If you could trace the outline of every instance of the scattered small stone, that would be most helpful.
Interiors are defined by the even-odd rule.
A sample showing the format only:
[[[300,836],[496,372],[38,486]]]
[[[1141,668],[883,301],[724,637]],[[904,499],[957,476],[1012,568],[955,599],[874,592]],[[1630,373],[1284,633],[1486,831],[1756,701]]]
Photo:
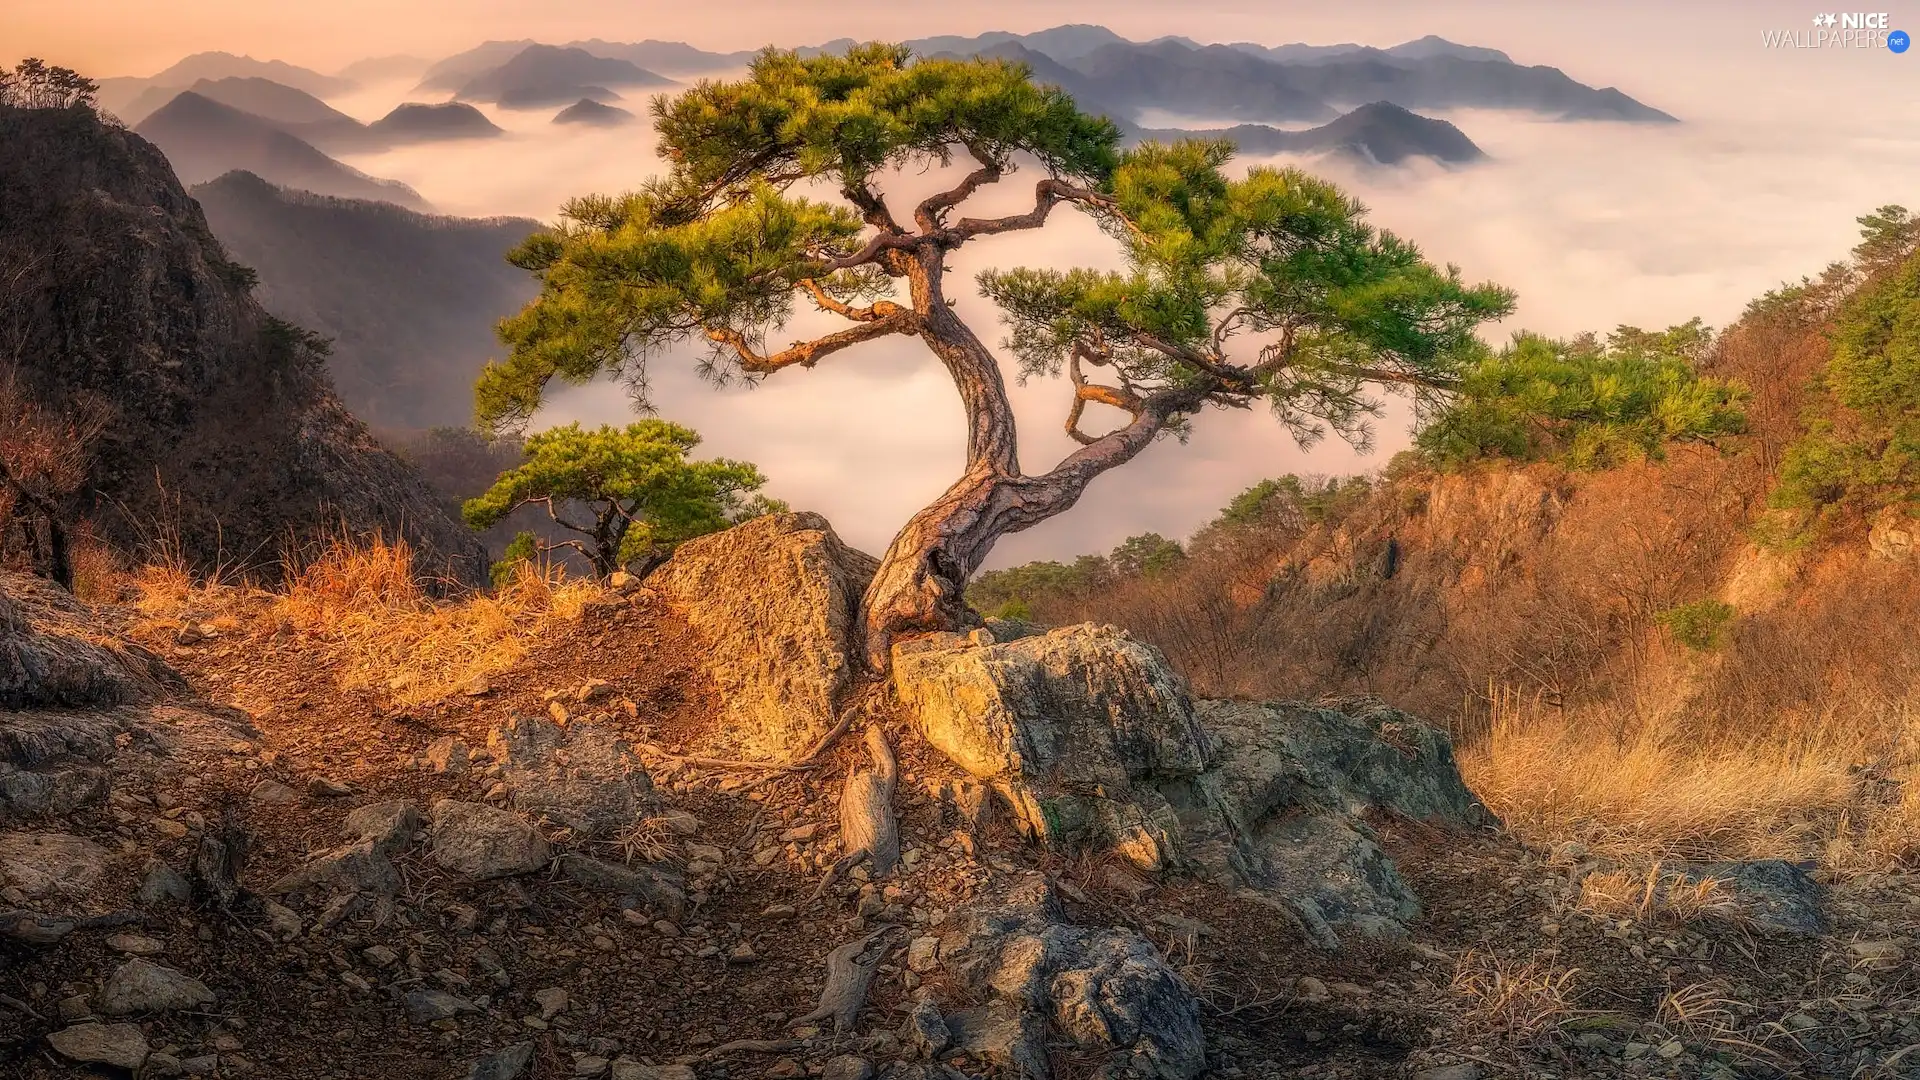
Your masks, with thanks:
[[[610,1064],[607,1058],[591,1055],[577,1055],[574,1061],[573,1074],[578,1077],[597,1077],[608,1071]]]
[[[508,1047],[477,1061],[469,1072],[467,1080],[518,1080],[530,1066],[534,1055],[534,1045],[529,1042],[522,1042]]]
[[[764,1075],[772,1080],[791,1080],[806,1074],[805,1068],[792,1058],[783,1058],[769,1066]]]
[[[399,955],[392,949],[383,945],[376,945],[363,950],[362,955],[368,962],[379,968],[386,968],[398,961]]]
[[[115,951],[136,956],[154,956],[164,951],[164,946],[160,941],[142,935],[127,933],[119,933],[106,938],[106,945]]]
[[[442,991],[425,988],[409,990],[403,997],[403,1003],[409,1017],[414,1023],[426,1024],[441,1020],[448,1020],[462,1014],[479,1012],[479,1007],[467,999]]]
[[[63,998],[56,1004],[56,1014],[62,1021],[70,1023],[82,1020],[91,1015],[91,1007],[86,995],[80,994]]]
[[[139,1069],[148,1058],[150,1048],[139,1027],[129,1023],[104,1024],[96,1023],[83,1023],[48,1034],[48,1042],[59,1055],[76,1062],[102,1064],[129,1070]]]
[[[870,1080],[874,1072],[873,1065],[864,1058],[848,1055],[841,1055],[828,1060],[821,1074],[821,1080]]]
[[[292,941],[299,936],[303,928],[303,922],[300,916],[291,909],[271,900],[263,898],[261,904],[263,914],[267,917],[269,930],[273,937],[282,942]]]
[[[533,1000],[539,1008],[540,1019],[548,1021],[567,1011],[570,1003],[568,993],[565,989],[555,987],[538,990],[533,995]]]
[[[1316,1003],[1330,1000],[1331,994],[1326,984],[1320,979],[1310,976],[1302,976],[1296,982],[1296,993],[1301,1000]]]
[[[913,972],[924,973],[937,968],[939,964],[938,956],[939,938],[930,935],[915,938],[909,943],[908,966]]]
[[[110,1016],[165,1012],[201,1007],[215,1003],[215,995],[202,983],[174,969],[136,958],[126,962],[109,977],[100,997],[100,1012]]]
[[[818,825],[814,823],[809,823],[784,830],[779,836],[779,840],[786,843],[801,842],[807,842],[813,840],[818,830]]]
[[[1847,944],[1847,951],[1854,964],[1862,969],[1878,971],[1897,968],[1905,958],[1905,951],[1896,941],[1857,941]]]
[[[289,805],[297,803],[302,799],[298,790],[276,780],[267,779],[259,782],[251,791],[250,797],[253,801],[268,805]]]
[[[137,894],[138,900],[142,907],[155,907],[164,903],[187,904],[191,899],[190,885],[183,877],[164,861],[155,858],[147,864],[144,878]]]
[[[322,776],[314,776],[309,779],[307,786],[308,795],[318,798],[338,798],[353,794],[353,788],[344,782]]]

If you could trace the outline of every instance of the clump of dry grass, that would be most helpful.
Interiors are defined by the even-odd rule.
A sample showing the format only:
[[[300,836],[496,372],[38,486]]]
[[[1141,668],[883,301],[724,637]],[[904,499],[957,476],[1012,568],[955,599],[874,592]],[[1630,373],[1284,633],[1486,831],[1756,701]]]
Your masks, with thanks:
[[[1626,869],[1588,874],[1581,881],[1577,907],[1586,913],[1612,918],[1630,918],[1645,924],[1662,924],[1678,927],[1706,917],[1740,922],[1741,910],[1722,880],[1711,877],[1693,878],[1655,864],[1643,870]]]
[[[1621,726],[1604,717],[1565,714],[1503,700],[1484,732],[1460,749],[1461,768],[1472,789],[1521,837],[1547,846],[1576,840],[1597,854],[1621,858],[1698,861],[1839,855],[1857,869],[1912,860],[1920,850],[1920,804],[1914,792],[1920,771],[1893,750],[1915,726],[1904,711],[1875,724],[1790,723],[1780,718],[1759,738],[1697,730],[1674,718]],[[1864,769],[1863,760],[1886,764]]]
[[[334,541],[290,578],[281,590],[267,591],[250,584],[203,583],[177,567],[147,566],[138,580],[138,608],[151,626],[209,625],[218,630],[250,628],[263,633],[296,633],[313,638],[334,654],[341,689],[384,688],[395,705],[406,707],[438,700],[477,680],[511,667],[556,623],[575,620],[587,604],[605,593],[594,581],[568,579],[559,568],[524,564],[513,580],[493,592],[442,599],[433,597],[414,572],[412,549],[404,542],[377,538],[364,542]]]
[[[1470,951],[1459,959],[1448,988],[1466,1006],[1462,1022],[1467,1028],[1515,1046],[1531,1045],[1575,1015],[1571,1000],[1576,971],[1536,960],[1509,960],[1492,953]]]

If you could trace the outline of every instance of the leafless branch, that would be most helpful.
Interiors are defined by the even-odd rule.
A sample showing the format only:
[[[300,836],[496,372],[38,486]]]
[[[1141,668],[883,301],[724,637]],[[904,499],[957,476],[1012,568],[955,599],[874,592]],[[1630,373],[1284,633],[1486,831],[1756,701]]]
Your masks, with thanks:
[[[755,352],[746,336],[730,328],[720,327],[707,329],[706,336],[716,343],[733,348],[738,355],[741,368],[750,373],[765,374],[793,366],[811,367],[823,357],[860,343],[892,334],[917,332],[918,320],[912,311],[890,304],[885,305],[893,310],[889,314],[811,341],[797,343],[777,353],[763,356]]]

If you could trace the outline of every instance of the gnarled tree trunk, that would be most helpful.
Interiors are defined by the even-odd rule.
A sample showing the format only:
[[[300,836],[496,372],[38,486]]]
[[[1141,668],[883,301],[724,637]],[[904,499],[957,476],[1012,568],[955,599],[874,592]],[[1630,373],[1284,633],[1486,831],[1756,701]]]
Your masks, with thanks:
[[[1046,474],[1027,476],[1020,471],[1013,414],[996,358],[952,311],[941,294],[940,251],[916,257],[907,276],[921,321],[919,334],[942,361],[957,386],[969,423],[967,470],[939,499],[913,516],[891,543],[864,597],[862,609],[866,662],[873,672],[889,669],[892,642],[901,635],[962,628],[968,620],[963,588],[1001,536],[1028,528],[1072,508],[1094,477],[1133,458],[1154,439],[1170,415],[1198,403],[1180,396],[1154,400],[1125,427],[1087,443]]]

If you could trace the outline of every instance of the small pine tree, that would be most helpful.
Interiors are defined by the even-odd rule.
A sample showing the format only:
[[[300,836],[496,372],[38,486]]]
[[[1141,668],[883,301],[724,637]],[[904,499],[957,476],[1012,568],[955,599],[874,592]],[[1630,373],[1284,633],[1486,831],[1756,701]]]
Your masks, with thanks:
[[[767,481],[752,464],[722,459],[695,461],[686,457],[702,440],[692,429],[652,418],[621,428],[605,426],[589,431],[575,423],[526,438],[523,464],[502,474],[488,491],[464,504],[463,516],[474,529],[488,528],[524,505],[542,505],[557,525],[584,537],[555,542],[538,541],[529,533],[521,533],[507,552],[513,562],[561,548],[575,549],[589,558],[597,575],[604,578],[629,565],[651,570],[682,541],[720,530],[746,518],[786,509],[783,503],[756,494]]]

